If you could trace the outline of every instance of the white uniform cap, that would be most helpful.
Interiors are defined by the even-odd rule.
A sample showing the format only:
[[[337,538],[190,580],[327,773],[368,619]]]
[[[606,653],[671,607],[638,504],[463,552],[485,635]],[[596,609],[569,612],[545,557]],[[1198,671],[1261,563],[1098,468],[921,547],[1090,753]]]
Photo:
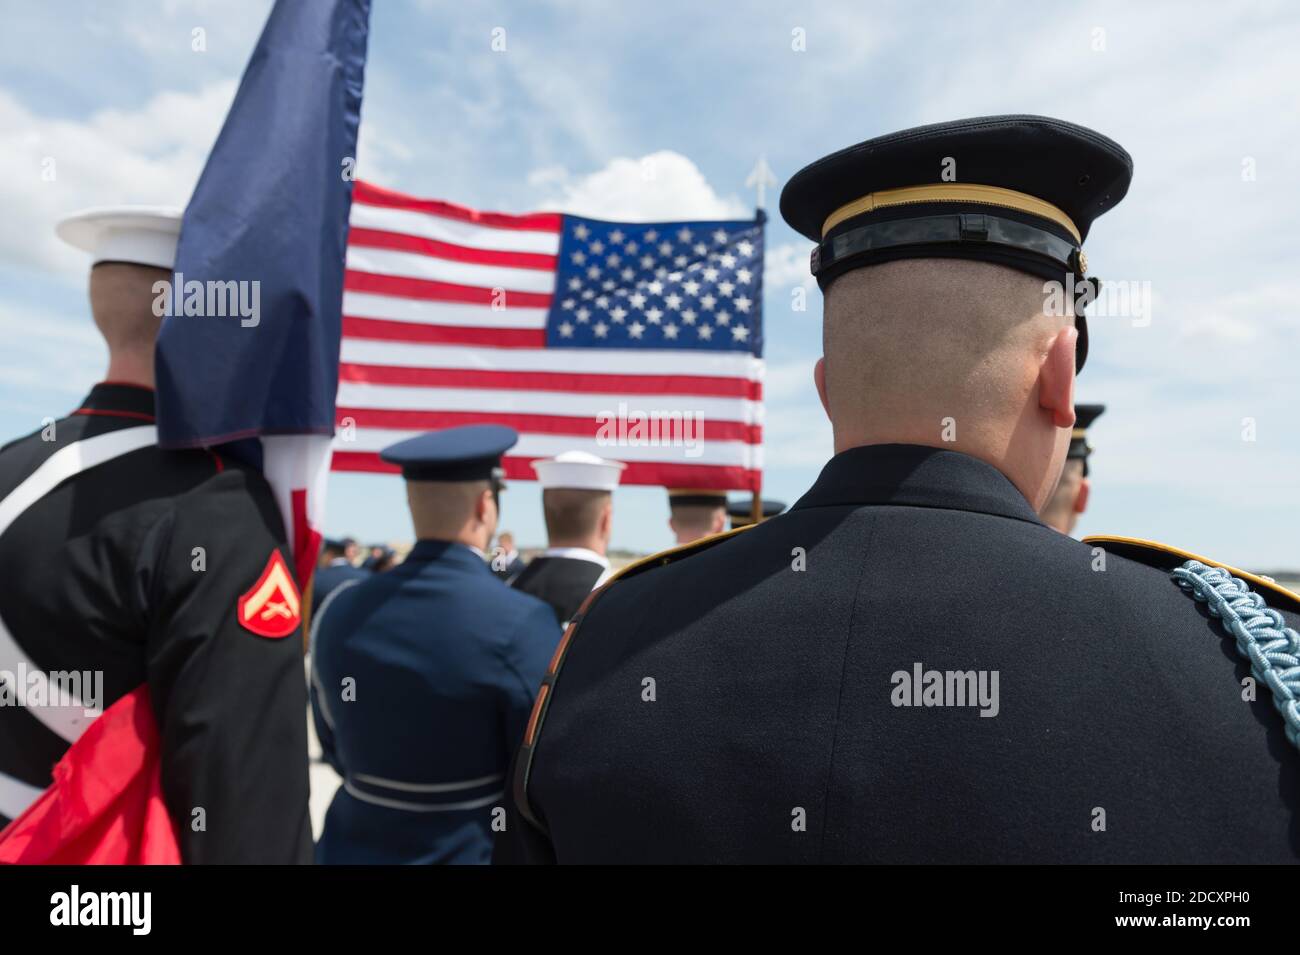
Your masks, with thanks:
[[[182,210],[168,207],[122,206],[89,209],[72,215],[56,224],[56,234],[70,245],[92,253],[92,264],[108,261],[130,263],[166,269],[173,269],[181,222]]]
[[[627,466],[620,462],[607,460],[586,452],[578,451],[568,451],[551,458],[533,461],[533,466],[543,489],[579,489],[613,491],[619,482],[621,471]]]

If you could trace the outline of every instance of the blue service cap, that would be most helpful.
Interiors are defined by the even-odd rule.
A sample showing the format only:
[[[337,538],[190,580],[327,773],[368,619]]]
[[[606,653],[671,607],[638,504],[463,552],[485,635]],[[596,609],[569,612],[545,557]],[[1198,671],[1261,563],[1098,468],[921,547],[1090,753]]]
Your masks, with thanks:
[[[399,466],[405,480],[454,482],[490,479],[500,466],[501,455],[517,443],[519,435],[514,429],[499,425],[469,425],[424,434],[394,444],[380,451],[380,459]]]

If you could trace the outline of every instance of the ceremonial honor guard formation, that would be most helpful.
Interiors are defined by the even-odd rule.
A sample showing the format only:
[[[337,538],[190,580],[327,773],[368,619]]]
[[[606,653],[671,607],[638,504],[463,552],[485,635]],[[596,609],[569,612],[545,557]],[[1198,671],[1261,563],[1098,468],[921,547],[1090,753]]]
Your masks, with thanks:
[[[187,207],[104,205],[47,224],[89,264],[89,314],[109,362],[86,396],[0,449],[0,862],[24,864],[406,864],[1279,863],[1300,860],[1300,597],[1274,576],[1202,555],[1193,520],[1183,541],[1075,534],[1129,469],[1114,449],[1139,410],[1123,390],[1097,405],[1080,399],[1117,328],[1091,311],[1119,257],[1084,252],[1131,191],[1152,187],[1121,143],[1070,120],[1017,113],[888,126],[866,114],[836,118],[837,151],[810,148],[779,193],[779,214],[810,258],[791,285],[816,298],[800,332],[820,354],[797,387],[775,337],[768,215],[608,213],[488,212],[338,173],[357,152],[369,19],[366,0],[278,0]],[[785,462],[764,458],[764,429],[795,395],[830,425],[797,487]]]

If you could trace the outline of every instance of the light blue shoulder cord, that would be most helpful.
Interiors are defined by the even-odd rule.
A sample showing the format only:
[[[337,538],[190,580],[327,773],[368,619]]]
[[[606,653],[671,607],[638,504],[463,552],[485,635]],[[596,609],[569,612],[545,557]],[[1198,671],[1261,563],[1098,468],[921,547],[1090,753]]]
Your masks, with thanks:
[[[1271,689],[1275,705],[1284,718],[1286,735],[1292,744],[1300,748],[1300,633],[1287,626],[1280,612],[1267,606],[1263,598],[1251,591],[1245,581],[1235,577],[1223,568],[1210,567],[1196,560],[1190,560],[1171,572],[1171,576],[1198,601],[1206,603],[1210,614],[1222,620],[1227,630],[1235,637],[1238,652],[1250,662],[1252,675]]]

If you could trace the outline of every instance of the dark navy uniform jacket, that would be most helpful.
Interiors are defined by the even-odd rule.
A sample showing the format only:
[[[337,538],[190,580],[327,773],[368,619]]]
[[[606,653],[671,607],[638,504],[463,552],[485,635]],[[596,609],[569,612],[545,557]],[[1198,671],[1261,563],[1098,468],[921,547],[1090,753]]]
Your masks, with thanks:
[[[590,592],[607,570],[607,566],[591,560],[572,557],[550,555],[543,553],[532,560],[510,583],[513,588],[537,597],[551,606],[558,623],[565,624],[572,618]]]
[[[464,544],[420,540],[402,565],[339,589],[321,611],[312,651],[312,700],[316,726],[325,754],[345,780],[329,808],[316,859],[323,863],[482,863],[491,859],[493,808],[502,806],[508,762],[523,733],[536,692],[561,633],[548,606],[501,583],[482,558]]]
[[[497,861],[624,862],[1278,862],[1298,859],[1300,759],[1263,684],[1255,702],[1243,702],[1242,680],[1250,674],[1222,627],[1160,568],[1095,549],[1044,527],[1016,488],[996,469],[968,455],[922,447],[889,445],[848,449],[829,462],[811,490],[787,514],[620,579],[597,594],[571,633],[536,743],[525,792],[544,835],[519,816],[517,799],[497,848]],[[917,669],[998,675],[996,707],[901,705]],[[1292,602],[1283,617],[1294,628],[1300,620]],[[957,692],[933,698],[954,704]]]
[[[286,587],[293,588],[280,515],[263,475],[232,459],[204,451],[164,451],[155,445],[153,391],[129,385],[99,384],[73,414],[46,430],[12,442],[0,452],[0,506],[7,522],[16,501],[25,505],[0,534],[0,626],[0,669],[13,673],[15,660],[44,671],[102,672],[104,708],[145,684],[161,734],[163,795],[177,826],[182,858],[187,863],[285,863],[311,861],[301,627],[280,630],[273,639],[250,630],[241,607],[278,554]],[[84,726],[62,726],[42,708],[0,705],[0,826],[6,823],[51,782],[51,770]],[[87,462],[107,446],[133,449],[74,474],[58,470],[75,455]],[[22,490],[46,479],[53,469],[60,480],[34,500]]]

